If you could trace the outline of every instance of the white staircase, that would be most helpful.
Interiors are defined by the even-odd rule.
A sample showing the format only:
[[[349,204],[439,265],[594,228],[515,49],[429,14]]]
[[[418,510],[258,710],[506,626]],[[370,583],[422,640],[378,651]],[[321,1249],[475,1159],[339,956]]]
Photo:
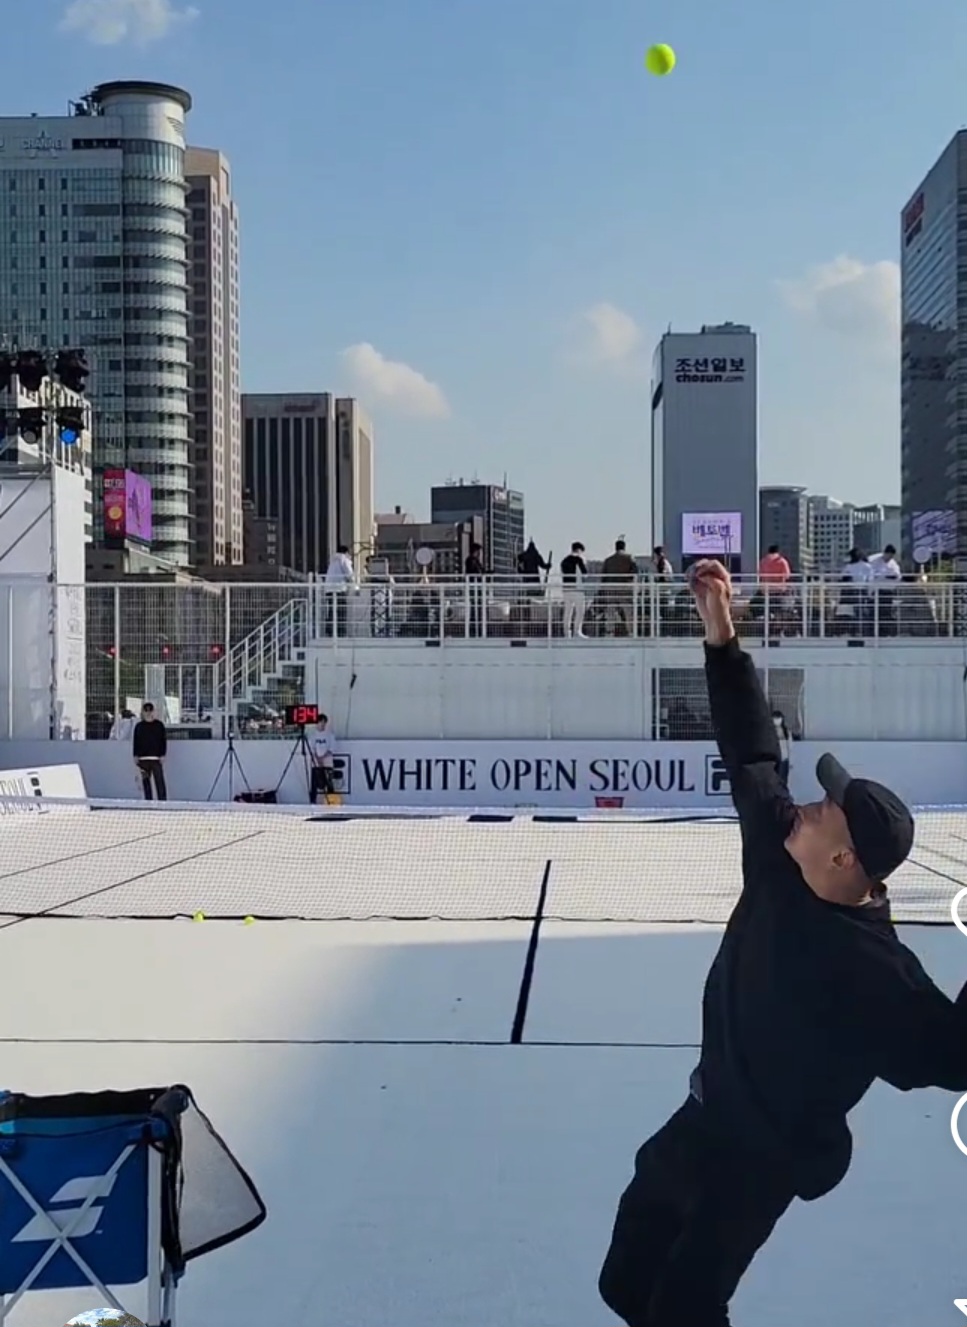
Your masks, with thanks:
[[[259,704],[265,692],[271,691],[287,677],[294,681],[304,665],[304,652],[312,630],[312,600],[305,598],[293,598],[228,651],[224,659],[217,665],[215,677],[215,707],[223,714],[234,714],[239,706]]]

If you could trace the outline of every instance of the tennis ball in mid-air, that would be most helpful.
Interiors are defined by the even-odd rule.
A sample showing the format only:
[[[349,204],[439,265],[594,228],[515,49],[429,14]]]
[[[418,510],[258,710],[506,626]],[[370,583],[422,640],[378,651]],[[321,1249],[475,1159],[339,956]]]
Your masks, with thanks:
[[[645,61],[646,67],[649,72],[658,76],[666,75],[672,71],[676,63],[676,56],[672,47],[661,42],[649,48],[646,54]]]

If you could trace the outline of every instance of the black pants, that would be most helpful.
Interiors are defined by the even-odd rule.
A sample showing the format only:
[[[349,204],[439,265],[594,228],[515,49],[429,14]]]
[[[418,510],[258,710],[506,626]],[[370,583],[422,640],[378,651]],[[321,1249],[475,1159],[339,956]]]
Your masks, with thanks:
[[[313,804],[321,793],[327,795],[334,793],[333,771],[327,766],[313,766],[310,773],[310,800]]]
[[[155,759],[138,760],[137,764],[141,774],[143,793],[145,800],[154,800],[152,788],[152,782],[157,795],[157,800],[167,800],[167,791],[162,761]]]
[[[728,1304],[748,1266],[794,1198],[792,1186],[767,1160],[740,1152],[707,1132],[702,1120],[702,1107],[691,1099],[637,1153],[634,1177],[621,1199],[610,1245],[598,1286],[605,1303],[630,1327],[729,1327]]]

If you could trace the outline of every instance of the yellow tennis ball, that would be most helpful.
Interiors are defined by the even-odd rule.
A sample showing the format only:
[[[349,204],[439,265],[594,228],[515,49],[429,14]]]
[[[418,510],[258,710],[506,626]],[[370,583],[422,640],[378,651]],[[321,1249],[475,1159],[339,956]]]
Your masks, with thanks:
[[[198,911],[193,916],[193,922],[203,922],[205,919],[205,913]]]
[[[250,925],[254,924],[255,920],[254,916],[245,916],[243,923],[245,925]]]
[[[645,62],[647,70],[654,75],[661,76],[668,74],[673,70],[676,64],[676,56],[672,47],[663,43],[652,46],[646,53]]]

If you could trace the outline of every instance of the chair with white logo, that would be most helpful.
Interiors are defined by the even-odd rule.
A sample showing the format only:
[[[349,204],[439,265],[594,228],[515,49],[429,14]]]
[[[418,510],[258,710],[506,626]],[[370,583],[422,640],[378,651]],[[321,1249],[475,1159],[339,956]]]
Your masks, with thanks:
[[[254,1185],[198,1107],[188,1087],[173,1087],[39,1097],[0,1092],[0,1326],[13,1323],[12,1312],[29,1291],[87,1288],[97,1293],[96,1304],[134,1315],[116,1296],[116,1290],[143,1287],[144,1308],[137,1315],[150,1327],[175,1327],[175,1292],[189,1261],[234,1241],[262,1224],[267,1211]]]

